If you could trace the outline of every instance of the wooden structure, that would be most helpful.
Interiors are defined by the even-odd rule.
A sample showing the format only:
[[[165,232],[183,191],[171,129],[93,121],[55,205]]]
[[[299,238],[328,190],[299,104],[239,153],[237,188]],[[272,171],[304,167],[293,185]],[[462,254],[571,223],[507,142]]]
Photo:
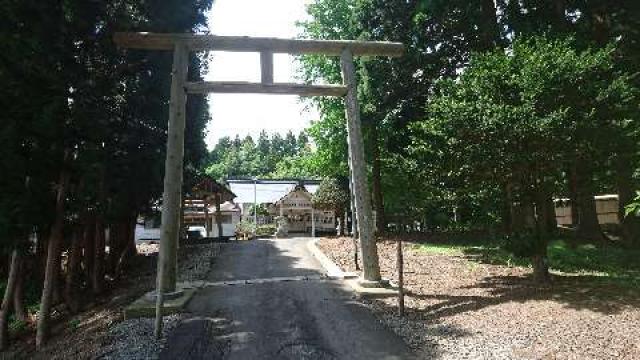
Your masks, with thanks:
[[[598,221],[600,225],[615,226],[620,224],[619,209],[619,198],[617,194],[607,194],[605,195],[598,195],[594,196],[596,210]],[[573,213],[574,209],[571,203],[571,200],[567,198],[556,198],[554,200],[556,221],[559,226],[575,226],[578,224],[573,224]],[[577,213],[578,222],[580,216]]]
[[[221,217],[221,204],[228,201],[232,201],[236,197],[234,193],[225,186],[220,184],[206,175],[193,189],[191,196],[185,199],[183,205],[189,204],[193,207],[202,207],[204,214],[204,220],[206,237],[209,237],[212,232],[210,217],[208,210],[210,204],[215,204],[215,209],[214,216],[217,228],[217,233],[220,238],[223,233]],[[187,214],[183,215],[185,225],[189,221]]]
[[[314,208],[312,201],[312,194],[306,189],[304,185],[296,185],[293,189],[268,207],[268,211],[272,213],[288,219],[289,228],[289,233],[301,232],[306,233],[310,233],[312,237],[316,237],[316,232],[335,232],[335,215],[333,211],[329,211]]]
[[[357,82],[353,56],[380,56],[397,57],[403,55],[404,47],[401,43],[321,40],[302,40],[185,34],[117,33],[113,38],[120,48],[173,51],[173,62],[169,122],[163,198],[162,227],[158,268],[158,290],[156,329],[159,333],[163,292],[175,290],[175,278],[169,275],[175,272],[180,217],[184,146],[185,108],[188,93],[222,92],[239,93],[290,94],[305,96],[345,96],[350,168],[363,265],[363,275],[361,282],[363,286],[374,286],[380,282],[380,274],[376,244],[373,237],[371,201],[367,183],[359,104],[357,100]],[[261,61],[261,83],[231,82],[187,82],[187,72],[189,52],[206,50],[245,52],[259,52]],[[273,83],[273,53],[302,54],[316,54],[340,56],[343,81],[341,85],[317,85]]]

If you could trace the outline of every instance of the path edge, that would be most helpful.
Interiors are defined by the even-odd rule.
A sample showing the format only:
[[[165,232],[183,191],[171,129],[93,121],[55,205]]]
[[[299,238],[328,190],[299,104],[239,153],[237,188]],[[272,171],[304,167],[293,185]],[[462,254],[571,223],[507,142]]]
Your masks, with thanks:
[[[309,250],[327,272],[327,277],[340,280],[357,278],[359,276],[355,273],[351,272],[345,272],[323,252],[317,245],[317,244],[320,239],[314,239],[308,242],[307,246]]]

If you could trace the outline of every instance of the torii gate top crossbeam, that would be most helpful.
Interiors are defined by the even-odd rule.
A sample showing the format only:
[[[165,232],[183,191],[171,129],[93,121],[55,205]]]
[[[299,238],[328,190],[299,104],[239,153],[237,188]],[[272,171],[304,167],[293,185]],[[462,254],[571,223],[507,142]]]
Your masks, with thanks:
[[[315,40],[233,36],[223,36],[199,34],[135,33],[115,33],[114,40],[118,46],[124,48],[155,50],[173,50],[176,43],[180,42],[185,44],[190,51],[206,51],[258,52],[285,53],[297,55],[302,54],[319,54],[335,56],[340,56],[344,49],[349,49],[354,56],[375,56],[398,57],[402,56],[404,52],[404,47],[402,43],[370,41],[340,40]]]

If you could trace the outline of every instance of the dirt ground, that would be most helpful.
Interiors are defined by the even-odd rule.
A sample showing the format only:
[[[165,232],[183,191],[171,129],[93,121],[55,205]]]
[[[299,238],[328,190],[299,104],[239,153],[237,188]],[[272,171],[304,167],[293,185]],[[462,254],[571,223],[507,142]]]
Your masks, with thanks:
[[[113,346],[113,341],[109,337],[109,330],[123,321],[123,309],[130,303],[152,289],[155,285],[156,261],[158,244],[138,244],[138,255],[135,259],[126,277],[110,284],[110,288],[103,297],[84,305],[84,311],[76,315],[72,316],[65,312],[63,304],[57,307],[53,314],[51,337],[43,351],[35,352],[35,337],[34,320],[20,337],[21,338],[13,340],[13,345],[8,352],[0,353],[0,359],[91,359],[100,358],[105,351],[105,347]],[[201,255],[210,253],[202,251],[198,246],[182,246],[179,252],[179,276],[181,281],[198,279],[208,272],[210,259]],[[207,247],[211,245],[199,245]]]
[[[566,274],[554,277],[551,285],[539,286],[530,280],[531,269],[487,264],[459,255],[433,255],[417,250],[415,245],[405,242],[404,253],[405,261],[406,315],[401,319],[397,314],[397,298],[364,301],[384,323],[401,336],[421,358],[446,359],[640,359],[640,301],[637,291],[591,281],[585,276]],[[317,245],[344,270],[354,271],[352,240],[345,238],[325,238]],[[389,241],[379,241],[378,248],[383,277],[396,280],[396,244]]]

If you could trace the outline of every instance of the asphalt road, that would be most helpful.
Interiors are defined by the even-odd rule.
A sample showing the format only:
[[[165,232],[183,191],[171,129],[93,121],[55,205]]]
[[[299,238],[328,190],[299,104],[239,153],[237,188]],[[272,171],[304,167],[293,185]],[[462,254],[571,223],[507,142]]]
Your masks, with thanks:
[[[267,279],[244,284],[214,286],[200,290],[189,303],[188,310],[193,317],[183,321],[169,337],[167,346],[161,354],[161,359],[330,359],[412,359],[406,345],[394,334],[382,326],[367,309],[354,300],[352,292],[340,281],[323,279],[324,270],[307,249],[309,239],[296,238],[281,240],[259,240],[226,244],[209,277],[208,281]]]

